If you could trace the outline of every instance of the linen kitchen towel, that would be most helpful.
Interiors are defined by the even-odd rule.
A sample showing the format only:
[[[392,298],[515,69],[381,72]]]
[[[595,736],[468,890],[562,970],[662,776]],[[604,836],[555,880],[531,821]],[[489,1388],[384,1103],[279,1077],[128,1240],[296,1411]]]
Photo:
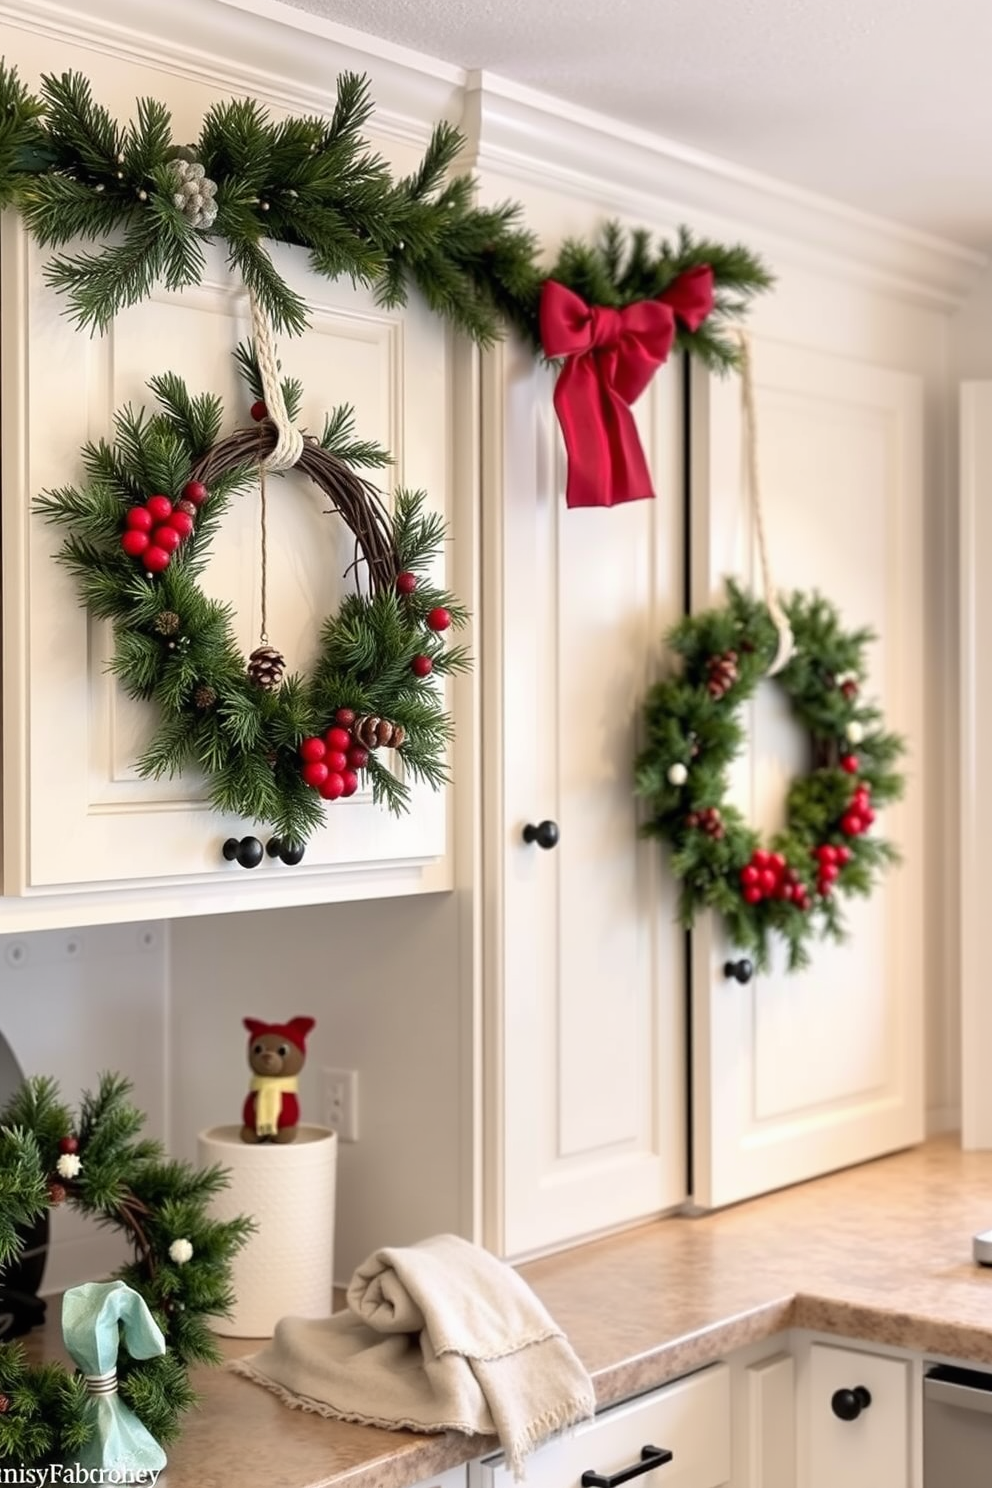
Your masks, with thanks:
[[[561,1330],[517,1272],[482,1249],[453,1235],[438,1235],[409,1247],[380,1249],[358,1267],[347,1290],[347,1310],[322,1321],[287,1317],[278,1323],[271,1343],[250,1358],[232,1361],[230,1368],[275,1391],[288,1405],[331,1417],[394,1429],[496,1435],[515,1476],[521,1477],[524,1456],[552,1435],[592,1416],[594,1409],[593,1383]]]

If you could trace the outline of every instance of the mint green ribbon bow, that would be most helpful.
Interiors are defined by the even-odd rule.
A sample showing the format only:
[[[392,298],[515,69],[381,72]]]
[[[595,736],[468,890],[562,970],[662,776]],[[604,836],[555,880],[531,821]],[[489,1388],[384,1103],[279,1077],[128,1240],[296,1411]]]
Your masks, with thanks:
[[[120,1323],[128,1351],[133,1358],[145,1359],[166,1353],[166,1341],[142,1297],[122,1281],[85,1283],[64,1293],[61,1329],[66,1349],[86,1379],[89,1393],[84,1416],[95,1427],[89,1443],[74,1457],[72,1464],[121,1474],[121,1480],[156,1475],[166,1464],[166,1454],[117,1393],[116,1372]]]

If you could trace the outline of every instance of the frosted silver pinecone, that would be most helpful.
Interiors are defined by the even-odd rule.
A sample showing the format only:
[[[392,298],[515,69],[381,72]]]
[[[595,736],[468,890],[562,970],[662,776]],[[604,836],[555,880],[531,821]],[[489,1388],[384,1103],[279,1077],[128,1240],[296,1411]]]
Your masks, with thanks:
[[[274,691],[280,686],[286,665],[285,657],[273,647],[264,645],[255,649],[249,657],[247,671],[249,679],[258,686],[267,691]]]
[[[217,217],[216,184],[206,177],[203,165],[195,161],[189,161],[179,158],[168,162],[168,168],[173,188],[172,202],[189,221],[192,227],[206,231],[212,226]]]

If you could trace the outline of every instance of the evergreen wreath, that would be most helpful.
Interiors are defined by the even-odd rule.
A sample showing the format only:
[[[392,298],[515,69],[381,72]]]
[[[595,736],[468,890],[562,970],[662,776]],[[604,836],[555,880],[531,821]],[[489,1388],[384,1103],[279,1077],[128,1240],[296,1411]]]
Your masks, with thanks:
[[[390,456],[375,443],[355,439],[353,410],[345,404],[327,416],[320,436],[306,435],[298,466],[326,496],[356,537],[353,569],[366,571],[367,592],[352,592],[323,624],[317,661],[310,676],[282,676],[283,658],[270,646],[259,647],[246,662],[233,634],[231,608],[207,598],[197,584],[221,518],[233,497],[256,479],[259,464],[276,444],[276,430],[260,401],[251,409],[258,423],[220,438],[224,409],[215,394],[191,396],[181,378],[169,372],[149,380],[160,409],[150,414],[127,406],[115,415],[115,442],[88,443],[81,453],[87,484],[45,492],[35,500],[36,512],[68,531],[57,557],[69,571],[91,616],[114,622],[114,651],[109,666],[130,696],[156,703],[161,722],[136,768],[145,777],[174,776],[195,765],[206,777],[210,802],[218,811],[269,824],[295,853],[324,818],[325,802],[353,794],[364,771],[376,800],[398,814],[408,808],[409,788],[403,774],[438,789],[449,779],[444,755],[453,725],[431,680],[468,668],[467,649],[443,644],[442,632],[467,623],[466,607],[431,581],[428,571],[446,539],[443,518],[424,510],[424,492],[399,491],[390,515],[375,488],[353,468],[387,465]],[[261,380],[250,342],[236,352],[239,368],[257,398]],[[294,419],[303,393],[298,380],[282,383],[288,417]],[[391,748],[403,763],[400,776],[378,758],[377,750]]]
[[[140,1136],[145,1117],[129,1102],[130,1083],[116,1074],[101,1077],[96,1093],[84,1093],[77,1118],[62,1103],[56,1082],[46,1076],[28,1079],[0,1114],[0,1271],[20,1255],[24,1231],[51,1206],[66,1203],[127,1236],[135,1256],[115,1274],[143,1297],[167,1341],[166,1354],[147,1360],[133,1359],[122,1338],[117,1365],[120,1394],[158,1443],[178,1436],[181,1416],[198,1402],[188,1376],[191,1364],[221,1362],[221,1354],[206,1323],[207,1316],[229,1313],[233,1305],[230,1262],[252,1231],[253,1222],[244,1217],[222,1222],[208,1218],[208,1200],[228,1183],[220,1167],[201,1169],[166,1158],[160,1144]],[[84,1417],[85,1381],[56,1363],[29,1364],[21,1343],[0,1344],[0,1468],[63,1464],[85,1447],[92,1429]]]
[[[869,630],[845,631],[834,607],[819,595],[794,594],[784,606],[797,649],[777,678],[812,745],[812,771],[792,781],[788,794],[786,827],[766,845],[727,799],[728,769],[745,742],[739,707],[754,694],[777,651],[777,632],[766,605],[729,583],[727,606],[682,619],[666,638],[681,660],[681,674],[654,684],[645,701],[646,744],[636,763],[636,791],[651,812],[642,830],[671,844],[671,868],[681,883],[680,919],[687,928],[707,906],[722,914],[731,942],[752,954],[759,969],[767,969],[772,931],[787,941],[789,970],[809,964],[809,944],[816,931],[840,941],[844,933],[837,895],[870,895],[880,870],[899,856],[891,843],[870,831],[877,810],[902,795],[905,782],[894,766],[905,748],[900,738],[884,729],[878,708],[862,699],[866,645],[874,638]]]
[[[298,335],[308,324],[304,303],[279,275],[264,244],[266,239],[304,246],[317,273],[372,286],[380,305],[401,306],[414,284],[428,305],[484,345],[495,341],[505,320],[538,352],[541,285],[550,277],[597,305],[619,308],[662,294],[687,270],[705,264],[714,271],[715,309],[695,331],[679,324],[675,344],[718,370],[738,365],[739,349],[722,325],[743,315],[750,298],[773,282],[765,264],[741,245],[727,247],[680,230],[674,243],[609,224],[595,242],[569,240],[552,266],[540,268],[541,244],[520,222],[520,204],[477,207],[470,175],[449,175],[465,142],[448,122],[436,124],[420,167],[397,180],[361,135],[372,109],[367,78],[342,73],[330,116],[290,117],[275,123],[254,99],[229,100],[211,108],[192,147],[172,141],[169,110],[151,97],[137,100],[136,118],[123,128],[94,98],[86,76],[73,72],[42,78],[40,96],[32,96],[13,69],[0,62],[0,206],[13,205],[41,246],[60,249],[76,238],[116,241],[95,251],[53,257],[46,270],[49,283],[68,296],[71,316],[80,326],[105,329],[119,309],[146,298],[157,281],[174,290],[200,282],[204,267],[202,241],[212,237],[225,242],[229,260],[278,330]]]

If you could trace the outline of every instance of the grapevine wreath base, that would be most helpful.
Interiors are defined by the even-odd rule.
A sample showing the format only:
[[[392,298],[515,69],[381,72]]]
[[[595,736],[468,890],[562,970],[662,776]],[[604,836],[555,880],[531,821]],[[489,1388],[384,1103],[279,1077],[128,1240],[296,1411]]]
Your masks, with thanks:
[[[145,1117],[129,1101],[130,1084],[120,1076],[103,1075],[95,1093],[84,1094],[77,1117],[63,1105],[55,1081],[43,1076],[27,1080],[0,1115],[0,1271],[20,1255],[26,1229],[49,1208],[67,1204],[124,1235],[133,1247],[133,1258],[115,1274],[141,1295],[166,1339],[166,1354],[149,1359],[132,1358],[122,1336],[117,1368],[120,1395],[157,1442],[166,1443],[178,1436],[181,1415],[197,1403],[188,1375],[191,1364],[220,1362],[220,1353],[207,1323],[208,1316],[228,1314],[232,1306],[231,1261],[254,1227],[247,1217],[221,1222],[208,1217],[209,1200],[228,1180],[218,1167],[200,1169],[166,1158],[160,1144],[140,1136]],[[85,1380],[56,1363],[30,1364],[20,1343],[0,1344],[0,1469],[72,1464],[93,1432]]]
[[[904,780],[894,767],[904,749],[901,739],[884,729],[879,710],[861,697],[869,630],[844,631],[837,612],[822,596],[796,593],[784,606],[796,642],[793,657],[776,678],[812,745],[812,770],[789,785],[786,827],[766,844],[727,800],[729,767],[745,743],[739,708],[754,694],[777,651],[778,634],[767,607],[730,584],[726,606],[681,620],[667,639],[683,663],[679,675],[654,685],[645,703],[646,744],[636,764],[636,790],[651,812],[643,830],[670,844],[672,870],[681,883],[680,918],[688,928],[704,907],[720,912],[732,943],[752,954],[759,969],[767,968],[773,931],[786,939],[790,971],[809,963],[809,943],[817,933],[843,939],[840,897],[871,894],[881,869],[898,857],[893,846],[873,830],[877,810],[902,795]]]
[[[425,509],[424,492],[399,491],[390,514],[375,488],[354,469],[387,464],[385,450],[353,438],[350,407],[328,415],[321,435],[305,435],[296,467],[316,485],[355,536],[354,571],[361,587],[322,623],[317,661],[309,675],[284,674],[285,660],[264,634],[264,464],[277,442],[277,430],[257,396],[261,384],[252,346],[237,351],[240,368],[257,399],[251,410],[257,424],[221,438],[222,406],[214,394],[192,397],[179,377],[167,373],[149,381],[160,407],[152,415],[126,407],[116,415],[116,441],[89,443],[81,452],[86,484],[43,493],[34,509],[67,532],[58,558],[71,571],[89,614],[114,622],[114,649],[110,666],[129,695],[155,704],[160,724],[136,768],[146,777],[174,776],[193,766],[204,775],[213,807],[274,828],[285,861],[296,862],[328,804],[354,794],[364,774],[375,798],[397,813],[408,805],[410,778],[438,788],[447,780],[445,752],[453,727],[432,680],[468,666],[465,648],[445,644],[444,632],[467,622],[465,606],[432,582],[429,574],[446,537],[443,520]],[[234,637],[230,608],[207,598],[196,582],[230,499],[258,484],[262,466],[263,642],[245,659]],[[293,419],[300,403],[300,384],[287,380],[282,386],[288,417]]]

